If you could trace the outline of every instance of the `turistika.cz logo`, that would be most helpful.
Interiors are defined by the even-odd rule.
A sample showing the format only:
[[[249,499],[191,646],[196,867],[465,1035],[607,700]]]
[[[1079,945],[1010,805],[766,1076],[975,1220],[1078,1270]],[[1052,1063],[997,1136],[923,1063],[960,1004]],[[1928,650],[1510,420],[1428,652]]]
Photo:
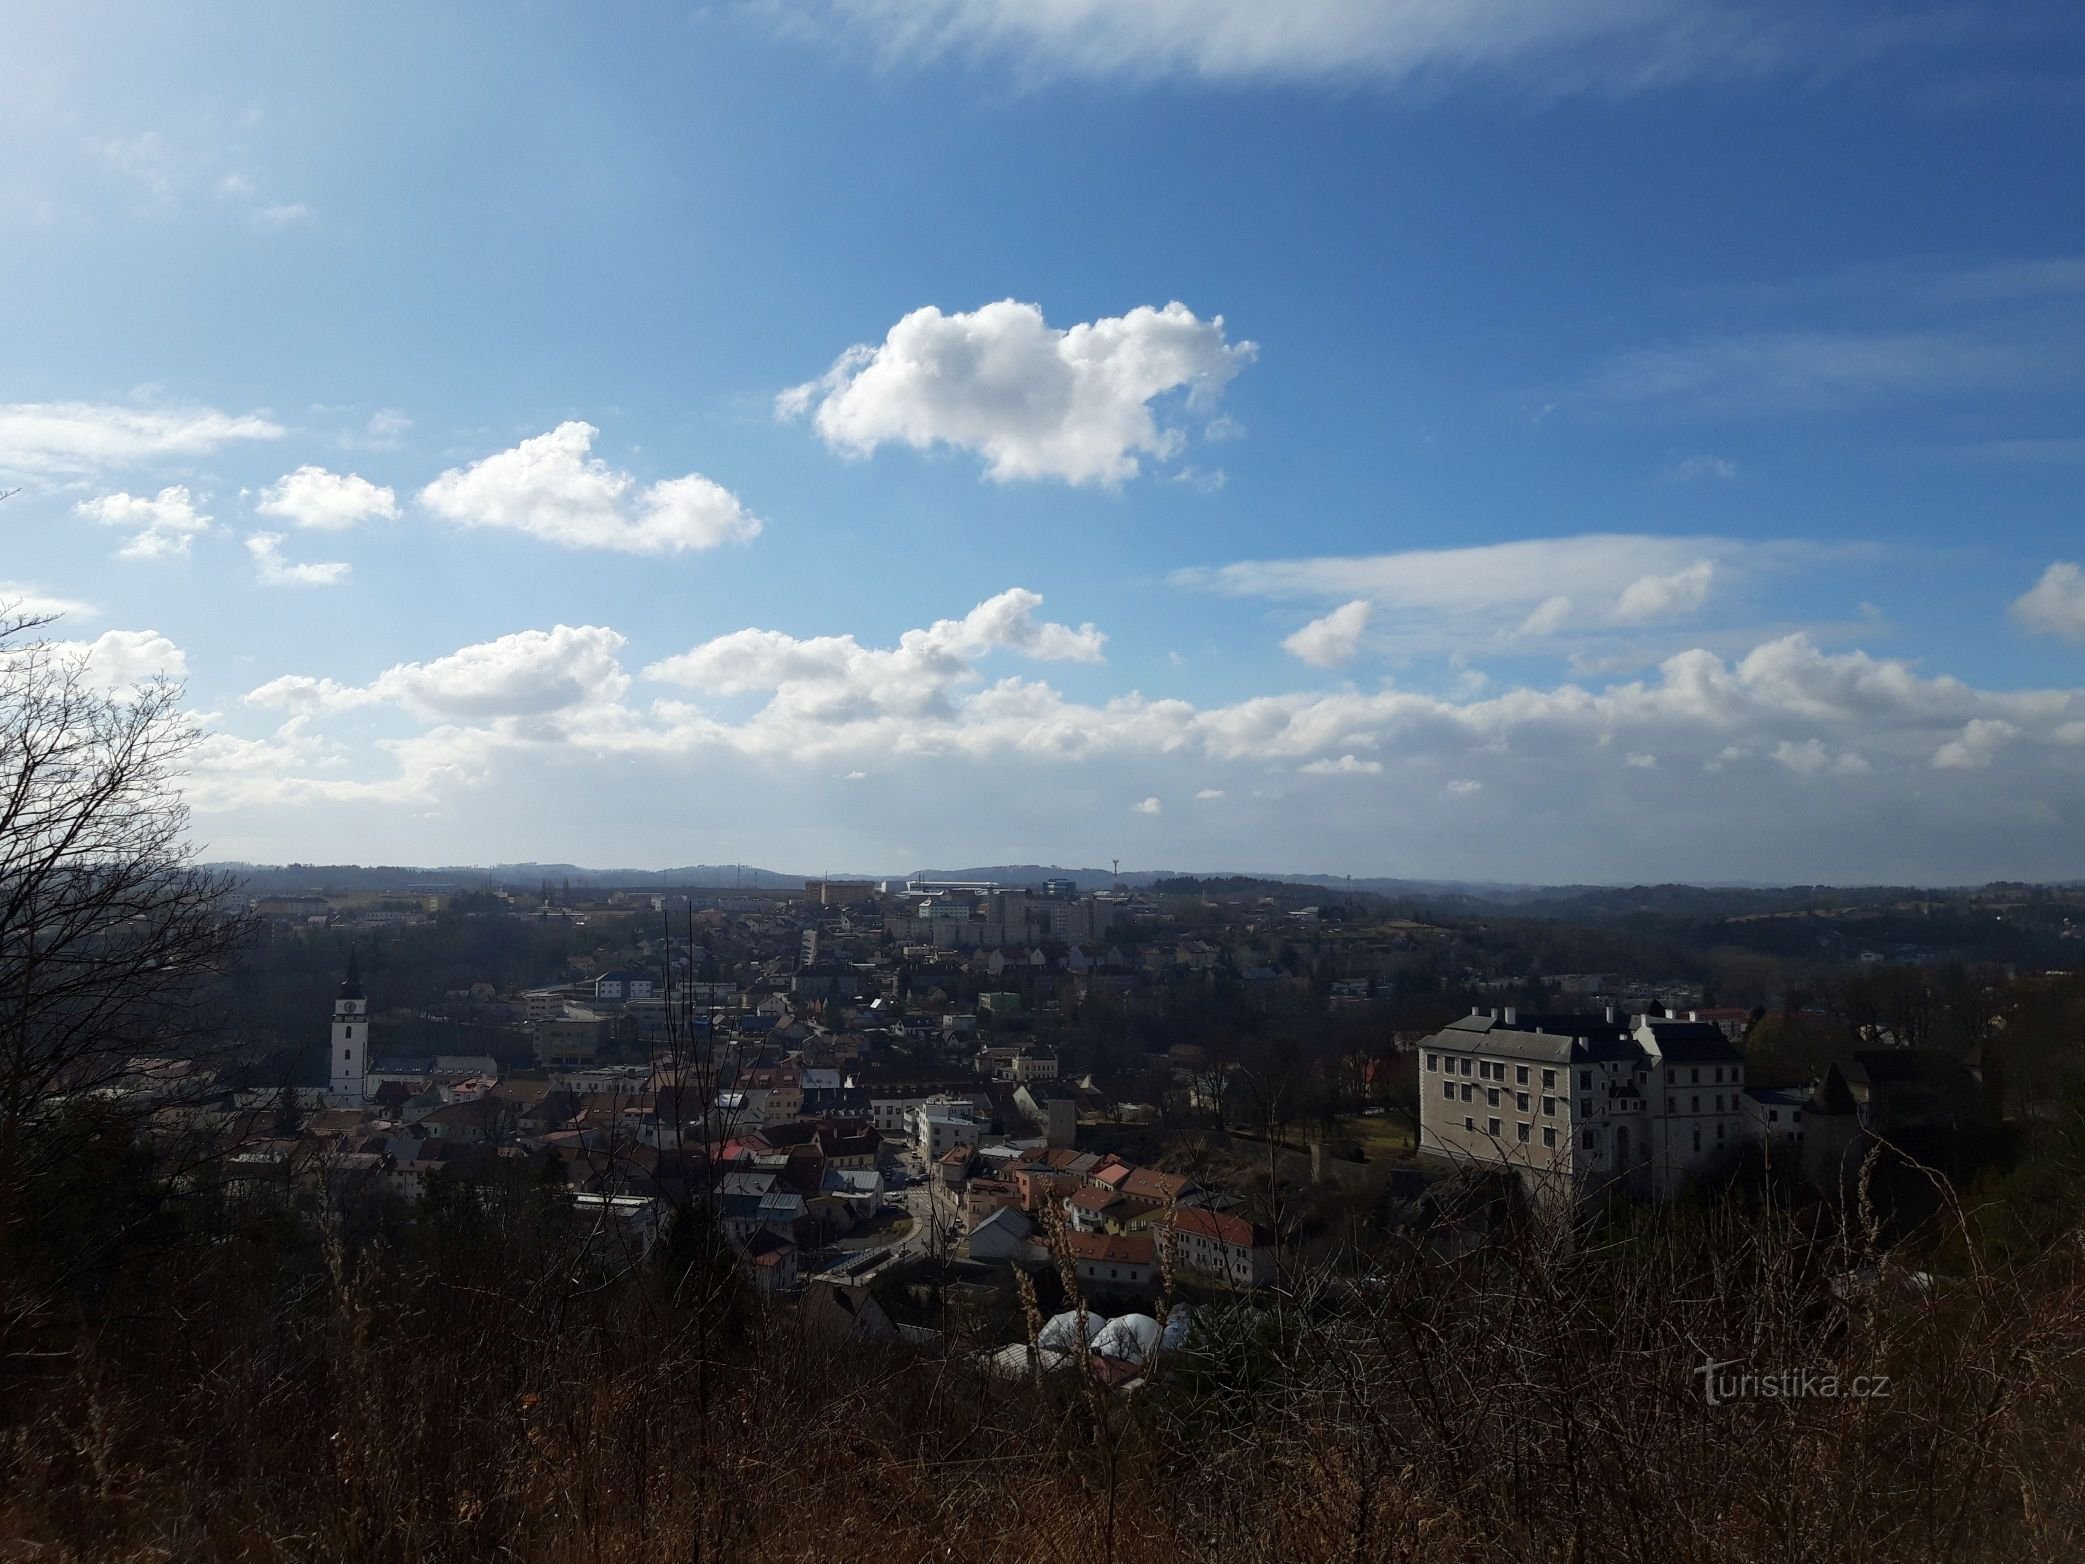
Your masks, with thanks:
[[[1889,1375],[1860,1375],[1845,1380],[1835,1373],[1809,1368],[1794,1368],[1767,1374],[1743,1368],[1744,1359],[1727,1360],[1706,1360],[1692,1372],[1701,1384],[1704,1401],[1711,1407],[1745,1399],[1834,1399],[1845,1397],[1860,1399],[1886,1398],[1893,1394]]]

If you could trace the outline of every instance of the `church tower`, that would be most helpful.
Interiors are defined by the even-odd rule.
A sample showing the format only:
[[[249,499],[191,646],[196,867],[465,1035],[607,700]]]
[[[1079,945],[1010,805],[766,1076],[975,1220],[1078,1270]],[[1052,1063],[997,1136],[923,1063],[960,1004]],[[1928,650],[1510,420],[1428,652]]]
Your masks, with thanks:
[[[331,1033],[330,1096],[334,1102],[343,1107],[362,1107],[365,1100],[368,1029],[366,997],[360,981],[357,957],[352,944],[348,967],[334,1004]]]

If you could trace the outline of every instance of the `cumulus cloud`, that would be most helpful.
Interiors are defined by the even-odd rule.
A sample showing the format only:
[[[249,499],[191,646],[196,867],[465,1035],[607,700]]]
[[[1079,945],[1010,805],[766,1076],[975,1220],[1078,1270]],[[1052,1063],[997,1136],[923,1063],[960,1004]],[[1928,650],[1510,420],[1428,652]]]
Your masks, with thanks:
[[[62,655],[79,658],[90,682],[114,692],[162,678],[177,680],[186,678],[188,670],[185,652],[168,637],[155,630],[116,630],[108,631],[91,641],[60,641],[53,648]]]
[[[1706,603],[1715,565],[1708,561],[1697,561],[1680,570],[1664,575],[1644,575],[1632,581],[1618,597],[1609,615],[1610,621],[1621,624],[1639,624],[1669,618],[1699,610]]]
[[[1132,811],[1144,815],[1157,815],[1162,813],[1162,802],[1157,796],[1148,796],[1130,806]]]
[[[1372,604],[1365,600],[1354,600],[1311,622],[1289,636],[1282,643],[1285,650],[1306,663],[1323,668],[1342,666],[1355,657],[1372,612]]]
[[[0,404],[0,469],[32,473],[75,474],[150,460],[207,454],[235,441],[272,440],[283,437],[284,428],[260,413],[236,415],[209,408],[140,408],[81,402]]]
[[[987,653],[1051,644],[1033,601],[1021,599],[903,633],[890,645],[748,628],[646,668],[656,694],[622,668],[622,638],[600,626],[522,632],[346,684],[309,673],[270,681],[248,699],[295,718],[380,706],[424,720],[425,730],[387,743],[395,795],[434,799],[493,778],[532,780],[558,768],[601,778],[731,775],[755,794],[775,767],[833,786],[852,769],[919,783],[920,795],[1018,796],[1023,810],[1068,832],[1074,802],[1229,796],[1270,845],[1323,847],[1364,836],[1431,873],[1452,853],[1479,877],[1530,878],[1612,873],[1612,833],[1569,828],[1612,812],[1615,770],[1655,756],[1658,771],[1695,779],[1631,813],[1631,841],[1657,852],[1662,873],[1732,875],[1728,841],[1766,842],[1777,859],[1746,858],[1745,874],[1870,873],[1913,879],[2009,868],[2048,845],[2050,821],[2085,809],[2085,689],[1990,690],[1863,652],[1826,652],[1801,635],[1774,637],[1733,658],[1698,647],[1669,656],[1649,675],[1604,684],[1515,685],[1460,698],[1395,687],[1253,693],[1209,705],[1122,692],[1078,700],[1036,677],[987,677],[979,661]],[[1317,786],[1307,811],[1269,801],[1268,772],[1382,778],[1378,786]],[[1457,803],[1481,792],[1507,833],[1475,840],[1457,834]],[[341,780],[293,768],[278,779],[284,794]],[[1400,809],[1382,817],[1381,788],[1395,787]],[[2070,860],[2038,872],[2085,872]]]
[[[1140,473],[1143,458],[1169,460],[1185,449],[1186,435],[1179,427],[1162,425],[1152,403],[1171,393],[1184,393],[1189,409],[1206,411],[1257,349],[1251,342],[1227,343],[1222,316],[1203,320],[1178,301],[1062,329],[1049,327],[1038,305],[1005,300],[968,313],[946,314],[931,305],[904,316],[879,344],[850,347],[823,377],[781,393],[775,409],[784,420],[807,415],[829,448],[863,458],[888,443],[924,450],[942,445],[979,454],[993,481],[1056,479],[1075,485],[1118,486]]]
[[[258,578],[265,585],[319,586],[340,584],[349,575],[351,567],[346,562],[294,563],[283,558],[281,547],[284,540],[282,534],[263,532],[250,535],[245,539],[245,546],[254,561]]]
[[[282,518],[298,528],[317,530],[343,530],[369,519],[396,519],[399,513],[394,491],[353,474],[337,474],[307,463],[264,489],[255,508],[261,513]]]
[[[1195,798],[1199,801],[1207,801],[1220,799],[1226,796],[1226,790],[1218,788],[1209,788],[1205,787],[1197,791]]]
[[[1657,755],[1646,752],[1630,752],[1625,757],[1626,766],[1637,769],[1656,769],[1658,764]]]
[[[1325,758],[1310,762],[1297,768],[1300,774],[1334,776],[1379,775],[1385,770],[1381,761],[1359,758],[1348,752],[1335,758]]]
[[[585,422],[572,421],[464,468],[447,470],[420,492],[419,502],[434,514],[460,526],[508,529],[569,548],[592,548],[647,555],[706,550],[754,539],[764,526],[731,492],[697,473],[640,486],[636,477],[589,455],[598,430]]]
[[[212,530],[212,518],[198,510],[189,488],[173,484],[148,497],[119,492],[76,504],[75,514],[105,526],[123,529],[131,533],[117,552],[120,558],[150,560],[188,554],[193,538]]]
[[[961,619],[945,619],[903,634],[895,648],[865,648],[852,635],[800,638],[776,631],[747,629],[725,635],[647,667],[646,677],[719,696],[771,692],[776,719],[822,724],[885,717],[952,716],[954,690],[976,679],[975,659],[1002,650],[1045,661],[1098,662],[1106,636],[1089,623],[1076,628],[1036,618],[1040,595],[1014,587],[979,604]]]
[[[610,709],[620,702],[630,683],[617,660],[625,638],[608,628],[558,626],[548,631],[527,630],[469,646],[431,661],[399,663],[364,686],[343,685],[329,678],[291,675],[273,680],[246,694],[248,704],[300,712],[339,711],[391,703],[429,717],[450,720],[541,718],[596,706]]]
[[[2076,563],[2059,561],[2049,565],[2033,587],[2011,605],[2011,613],[2018,623],[2032,631],[2057,635],[2069,640],[2085,640],[2085,571]]]
[[[1941,746],[1933,756],[1932,767],[1945,770],[1982,770],[1990,766],[1998,750],[2019,737],[2020,729],[2013,723],[1999,718],[1979,718],[1968,721],[1959,737]]]

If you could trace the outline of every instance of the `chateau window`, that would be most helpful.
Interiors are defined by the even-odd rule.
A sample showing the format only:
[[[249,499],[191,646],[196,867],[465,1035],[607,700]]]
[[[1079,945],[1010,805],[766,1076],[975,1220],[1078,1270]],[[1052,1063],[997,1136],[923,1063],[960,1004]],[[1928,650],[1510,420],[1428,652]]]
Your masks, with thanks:
[[[1541,1112],[1546,1116],[1554,1116],[1555,1110],[1555,1097],[1546,1095],[1542,1099]]]
[[[1525,1122],[1517,1122],[1516,1127],[1517,1141],[1524,1144],[1530,1140],[1530,1125]]]
[[[1581,1117],[1591,1117],[1593,1112],[1593,1101],[1589,1098],[1581,1098],[1579,1105],[1579,1112]]]
[[[1516,1084],[1523,1085],[1528,1083],[1530,1073],[1528,1067],[1519,1065],[1516,1069]]]
[[[1473,1100],[1473,1087],[1466,1083],[1461,1086],[1461,1099],[1465,1102],[1469,1102]]]
[[[1451,1082],[1443,1082],[1443,1099],[1451,1101],[1455,1100],[1456,1094],[1455,1085]]]
[[[1542,1143],[1546,1148],[1554,1148],[1556,1144],[1556,1129],[1552,1126],[1543,1126]]]
[[[1427,1062],[1426,1067],[1429,1072],[1437,1072],[1439,1067],[1439,1055],[1430,1052],[1427,1056]]]
[[[1555,1076],[1556,1072],[1552,1069],[1545,1068],[1542,1072],[1542,1084],[1545,1089],[1553,1088],[1555,1084]]]
[[[1529,1093],[1517,1092],[1515,1096],[1517,1110],[1523,1113],[1529,1111],[1530,1099]]]
[[[1697,1066],[1690,1071],[1690,1084],[1700,1084],[1700,1071]]]
[[[1501,1121],[1495,1117],[1487,1119],[1487,1135],[1496,1139],[1501,1133]]]
[[[1495,1107],[1499,1105],[1500,1097],[1500,1092],[1496,1089],[1490,1089],[1487,1093],[1487,1101],[1489,1106]]]
[[[1465,1115],[1464,1126],[1466,1132],[1474,1132],[1475,1128],[1475,1122],[1473,1117]]]

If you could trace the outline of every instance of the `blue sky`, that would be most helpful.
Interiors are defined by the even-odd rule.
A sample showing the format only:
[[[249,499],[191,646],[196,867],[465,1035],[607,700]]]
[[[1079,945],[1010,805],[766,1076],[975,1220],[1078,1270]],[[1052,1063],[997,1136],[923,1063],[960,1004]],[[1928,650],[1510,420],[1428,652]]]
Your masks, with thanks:
[[[1001,859],[1516,879],[1966,880],[2085,875],[2085,204],[2085,28],[2066,7],[1706,6],[1691,0],[1520,0],[1515,5],[1191,0],[771,0],[757,5],[21,7],[0,121],[0,488],[0,593],[48,609],[105,680],[179,674],[207,735],[191,783],[198,840],[219,857],[438,862],[533,858],[635,866],[738,859],[813,872]]]

